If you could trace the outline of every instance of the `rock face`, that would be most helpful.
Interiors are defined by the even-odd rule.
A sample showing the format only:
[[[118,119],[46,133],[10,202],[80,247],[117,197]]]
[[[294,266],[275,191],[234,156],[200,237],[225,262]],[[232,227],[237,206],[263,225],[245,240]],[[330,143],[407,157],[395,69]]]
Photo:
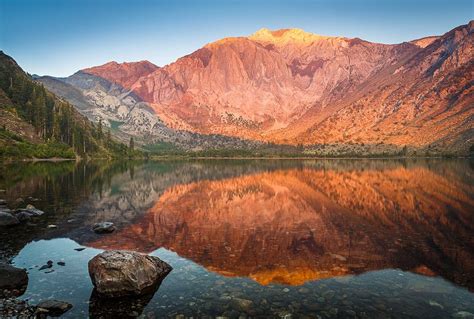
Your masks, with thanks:
[[[17,291],[17,295],[23,294],[28,284],[28,278],[26,270],[17,268],[5,263],[0,263],[0,298],[2,295],[4,290],[13,291]]]
[[[172,269],[172,267],[158,258],[153,256],[144,255],[139,253],[128,251],[105,251],[90,260],[88,266],[89,274],[98,294],[105,297],[118,297],[136,295],[136,296],[145,294],[155,290],[166,276]]]
[[[100,77],[106,78],[124,87],[128,87],[134,84],[138,80],[142,77],[146,76],[151,73],[158,69],[158,67],[148,61],[144,61],[128,63],[124,63],[120,64],[114,61],[112,61],[103,65],[99,67],[86,69],[82,70],[86,73],[96,75],[106,75]]]
[[[373,43],[356,38],[328,37],[305,32],[298,29],[286,29],[274,31],[263,29],[248,37],[227,38],[211,43],[165,67],[157,67],[146,61],[120,64],[113,62],[83,70],[61,81],[72,85],[96,105],[102,105],[101,114],[111,114],[103,110],[114,108],[117,115],[124,114],[122,131],[140,135],[151,134],[172,141],[170,137],[184,131],[203,134],[217,134],[253,140],[291,144],[382,144],[467,150],[473,135],[474,94],[470,81],[474,72],[473,49],[474,21],[438,37],[433,36],[393,45]],[[97,91],[99,81],[108,83],[109,89]],[[140,100],[146,113],[133,106]],[[74,99],[75,95],[71,93],[64,97]]]
[[[256,145],[261,143],[245,141],[229,136],[208,136],[188,131],[178,130],[168,127],[156,114],[153,108],[133,91],[109,80],[83,71],[79,71],[67,78],[37,77],[36,80],[44,84],[49,90],[73,104],[82,114],[94,122],[102,121],[103,126],[111,130],[115,137],[127,143],[132,135],[138,144],[152,144],[158,142],[164,142],[187,148],[203,149],[210,146],[215,147],[228,147],[247,148],[251,145]]]

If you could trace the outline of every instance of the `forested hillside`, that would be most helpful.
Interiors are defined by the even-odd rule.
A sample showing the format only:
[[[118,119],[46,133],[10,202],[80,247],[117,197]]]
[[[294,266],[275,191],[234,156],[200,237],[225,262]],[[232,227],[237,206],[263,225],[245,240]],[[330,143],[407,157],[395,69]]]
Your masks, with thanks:
[[[2,124],[0,128],[0,157],[20,157],[43,158],[60,157],[73,158],[77,156],[82,157],[112,157],[130,155],[136,155],[136,151],[120,143],[113,141],[109,131],[105,131],[100,123],[95,125],[77,112],[70,103],[62,100],[47,90],[40,84],[32,80],[30,76],[23,71],[13,59],[0,51],[0,118]]]

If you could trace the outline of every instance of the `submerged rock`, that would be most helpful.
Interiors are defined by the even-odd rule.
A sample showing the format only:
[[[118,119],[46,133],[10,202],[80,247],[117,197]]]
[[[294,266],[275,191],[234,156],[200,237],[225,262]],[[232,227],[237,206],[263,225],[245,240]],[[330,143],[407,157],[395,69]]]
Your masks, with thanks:
[[[40,302],[37,306],[37,314],[42,314],[50,316],[59,316],[63,314],[72,308],[72,304],[62,301],[55,300],[51,299],[53,300],[47,300]]]
[[[49,260],[48,262],[47,260],[47,263],[39,268],[39,271],[46,269],[52,268],[53,264],[53,261]]]
[[[9,291],[13,292],[17,291],[12,295],[20,295],[24,293],[28,284],[28,276],[26,270],[14,267],[8,264],[0,263],[0,296],[2,296],[4,291]]]
[[[12,226],[20,224],[20,222],[15,216],[8,212],[4,211],[0,211],[0,226]]]
[[[92,228],[92,229],[95,233],[100,234],[110,233],[116,230],[115,226],[114,225],[112,222],[102,222],[100,223],[96,223]]]
[[[151,256],[129,251],[105,251],[89,261],[88,268],[90,277],[95,288],[98,294],[105,297],[139,296],[156,290],[161,282],[172,269],[172,267],[157,257]]]

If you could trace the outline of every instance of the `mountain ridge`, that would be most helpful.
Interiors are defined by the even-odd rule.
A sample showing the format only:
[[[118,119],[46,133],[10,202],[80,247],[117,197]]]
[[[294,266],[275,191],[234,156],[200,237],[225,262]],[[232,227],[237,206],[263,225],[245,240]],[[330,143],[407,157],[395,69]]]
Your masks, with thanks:
[[[380,44],[354,38],[319,36],[296,28],[271,31],[264,28],[247,37],[230,37],[213,42],[161,68],[147,61],[124,63],[109,62],[101,66],[88,68],[80,71],[119,85],[124,92],[132,92],[155,113],[156,117],[169,129],[200,134],[215,134],[254,141],[310,146],[317,144],[392,144],[399,147],[406,146],[443,151],[467,152],[472,142],[473,130],[471,105],[474,101],[472,94],[472,73],[473,21],[439,36],[430,36],[398,44]],[[443,80],[447,90],[458,91],[457,96],[431,96],[429,104],[438,111],[418,110],[415,96],[429,96],[429,88],[438,87]],[[445,126],[433,140],[422,128],[425,122],[431,131],[435,126],[430,116],[438,118],[445,110],[448,124],[456,127],[452,130]],[[447,104],[460,107],[462,117],[448,112]],[[353,119],[346,116],[338,117],[345,112],[354,112]],[[379,128],[381,118],[386,125],[387,130]],[[443,125],[442,116],[436,125]],[[397,93],[402,99],[393,100]],[[333,125],[323,124],[333,120]],[[460,85],[461,91],[453,86]],[[160,139],[158,132],[154,138]],[[394,122],[407,124],[401,126]]]

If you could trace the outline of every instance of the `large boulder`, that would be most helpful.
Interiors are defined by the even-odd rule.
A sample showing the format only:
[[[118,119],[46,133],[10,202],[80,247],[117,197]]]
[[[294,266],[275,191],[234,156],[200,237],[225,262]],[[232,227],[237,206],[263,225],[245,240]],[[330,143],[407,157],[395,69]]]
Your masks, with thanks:
[[[17,268],[5,263],[0,263],[0,297],[4,295],[2,294],[6,291],[14,295],[20,295],[24,293],[28,284],[28,276],[26,270],[24,269]]]
[[[161,282],[172,269],[167,263],[156,257],[129,251],[105,251],[91,259],[88,264],[89,275],[98,294],[105,297],[111,297],[136,296],[146,294],[156,290]]]
[[[20,222],[15,216],[10,213],[6,211],[0,211],[0,226],[11,226],[20,224]]]

